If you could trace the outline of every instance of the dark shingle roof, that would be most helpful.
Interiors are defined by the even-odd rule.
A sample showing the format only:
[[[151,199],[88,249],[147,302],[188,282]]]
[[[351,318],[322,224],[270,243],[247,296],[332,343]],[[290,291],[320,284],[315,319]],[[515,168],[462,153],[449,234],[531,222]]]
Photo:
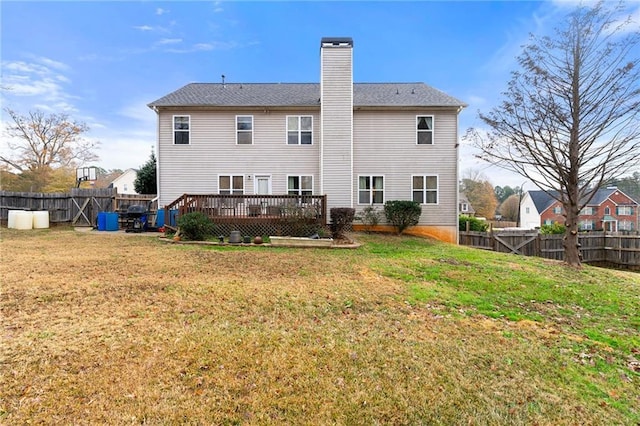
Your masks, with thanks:
[[[533,191],[528,191],[539,213],[540,213],[546,209],[556,201],[552,196],[552,195],[557,196],[557,191],[551,191],[551,195],[545,192],[541,190],[531,190]],[[611,196],[615,192],[620,190],[617,188],[602,188],[597,190],[593,197],[586,205],[589,206],[597,206],[601,204]]]
[[[320,106],[320,83],[257,83],[243,84],[235,83],[231,84],[213,83],[191,83],[149,104],[148,107],[193,106],[245,107],[279,107]],[[401,107],[465,107],[465,103],[423,83],[353,83],[354,107],[394,106]]]

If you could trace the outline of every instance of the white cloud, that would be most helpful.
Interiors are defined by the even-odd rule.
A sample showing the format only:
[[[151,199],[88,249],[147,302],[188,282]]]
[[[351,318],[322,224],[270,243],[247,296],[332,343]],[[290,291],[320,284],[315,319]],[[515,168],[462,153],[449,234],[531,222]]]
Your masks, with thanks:
[[[224,11],[225,10],[221,7],[222,3],[221,1],[215,1],[213,7],[214,5],[214,13],[220,13]]]
[[[143,25],[139,26],[133,26],[132,28],[142,31],[152,31],[153,29],[153,27],[146,25]]]
[[[181,43],[183,40],[180,38],[174,38],[168,39],[170,38],[165,38],[160,40],[156,43],[159,45],[174,44]]]
[[[156,15],[158,15],[160,16],[164,14],[169,13],[169,10],[161,8],[157,8],[156,11]]]
[[[37,99],[36,107],[47,111],[51,110],[69,112],[77,111],[71,100],[76,98],[69,94],[66,87],[71,83],[71,79],[61,71],[67,72],[71,69],[67,64],[44,57],[32,57],[34,58],[32,62],[20,61],[2,61],[3,86],[2,101],[18,109],[23,106],[27,109],[32,109],[34,105],[28,103],[33,102],[33,98]]]

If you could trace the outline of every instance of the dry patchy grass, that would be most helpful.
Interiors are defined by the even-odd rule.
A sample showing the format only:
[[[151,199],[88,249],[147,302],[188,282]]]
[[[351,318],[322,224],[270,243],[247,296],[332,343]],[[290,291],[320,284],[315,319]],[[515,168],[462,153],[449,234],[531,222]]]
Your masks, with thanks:
[[[2,334],[0,397],[0,420],[7,423],[120,424],[381,424],[633,424],[638,421],[639,376],[622,369],[629,382],[593,373],[576,360],[566,344],[579,337],[555,322],[509,321],[479,315],[455,315],[440,303],[413,303],[407,278],[384,272],[389,268],[409,269],[411,260],[427,264],[410,253],[428,242],[417,242],[400,253],[397,237],[363,237],[374,249],[343,251],[252,248],[214,248],[161,244],[157,239],[109,234],[85,234],[63,229],[27,232],[1,230]],[[582,395],[585,385],[605,393],[599,398]],[[474,260],[443,262],[453,268],[475,265]],[[464,280],[465,273],[451,269],[446,276]],[[588,375],[578,387],[572,381],[579,375]],[[582,354],[588,361],[598,356],[595,352]],[[533,267],[516,263],[513,269]],[[444,252],[451,246],[437,246]]]

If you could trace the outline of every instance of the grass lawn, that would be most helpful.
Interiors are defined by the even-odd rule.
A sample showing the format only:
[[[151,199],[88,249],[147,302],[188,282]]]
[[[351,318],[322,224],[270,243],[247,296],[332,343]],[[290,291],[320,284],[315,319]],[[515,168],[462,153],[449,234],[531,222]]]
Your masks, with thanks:
[[[587,267],[578,271],[550,261],[480,251],[412,237],[356,235],[363,247],[353,250],[218,247],[165,244],[155,238],[54,228],[50,230],[20,231],[2,229],[0,241],[0,301],[2,328],[0,360],[0,423],[9,424],[323,424],[564,425],[637,425],[640,421],[640,274]]]

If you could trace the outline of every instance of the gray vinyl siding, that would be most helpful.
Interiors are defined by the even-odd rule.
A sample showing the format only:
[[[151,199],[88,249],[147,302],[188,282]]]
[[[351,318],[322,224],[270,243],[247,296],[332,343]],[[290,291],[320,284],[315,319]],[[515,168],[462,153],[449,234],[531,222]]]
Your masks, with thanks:
[[[353,156],[352,145],[353,103],[352,62],[352,47],[323,47],[321,55],[322,68],[321,73],[321,100],[322,106],[321,117],[322,121],[321,128],[322,157],[321,184],[322,191],[326,194],[328,207],[351,207],[353,202],[352,195],[353,191],[352,182],[352,162]]]
[[[160,193],[159,206],[167,205],[185,193],[194,193],[211,194],[218,193],[218,175],[244,175],[244,191],[248,194],[254,194],[253,181],[254,175],[270,175],[272,180],[272,194],[286,194],[287,175],[312,175],[314,179],[314,193],[319,194],[319,151],[320,123],[319,112],[299,111],[267,111],[263,109],[254,111],[239,111],[231,110],[223,112],[191,111],[161,111],[159,118],[158,168]],[[313,117],[313,145],[287,145],[286,115],[304,115]],[[236,145],[236,115],[253,115],[254,145]],[[174,145],[172,123],[173,115],[187,115],[191,116],[189,145]]]
[[[457,157],[455,145],[457,144],[457,111],[446,112],[423,110],[397,112],[357,111],[354,115],[354,165],[353,178],[355,207],[358,211],[367,206],[358,204],[358,175],[384,175],[384,200],[412,200],[411,185],[412,175],[438,175],[439,192],[437,205],[423,204],[420,225],[457,225]],[[434,115],[434,145],[416,145],[416,115]]]

